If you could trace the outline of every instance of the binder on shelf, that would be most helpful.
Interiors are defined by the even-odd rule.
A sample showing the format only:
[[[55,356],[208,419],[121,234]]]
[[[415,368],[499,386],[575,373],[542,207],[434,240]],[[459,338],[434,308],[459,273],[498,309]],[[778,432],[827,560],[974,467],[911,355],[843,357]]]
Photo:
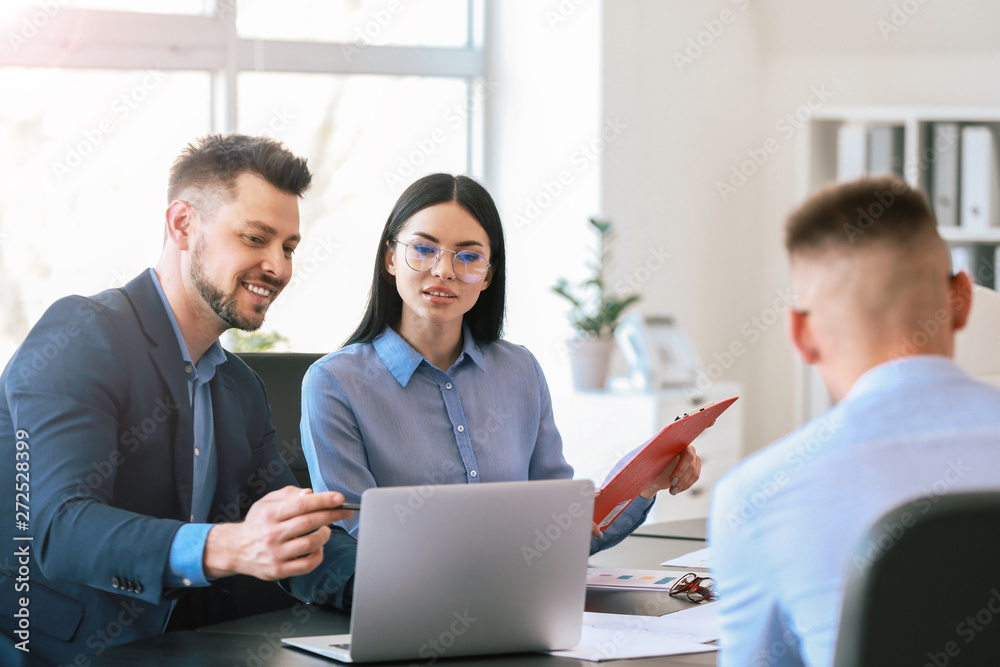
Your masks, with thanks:
[[[982,125],[963,126],[961,133],[961,160],[960,225],[971,231],[983,231],[1000,225],[1000,171],[997,164],[996,140],[990,128]]]
[[[997,284],[997,258],[1000,253],[1000,246],[989,244],[968,243],[966,244],[955,244],[951,246],[953,272],[965,271],[974,283],[994,289]]]
[[[867,161],[867,172],[874,175],[889,174],[903,175],[904,153],[904,127],[895,125],[880,124],[871,126],[869,131]]]
[[[995,246],[982,244],[978,244],[974,246],[973,255],[973,272],[971,275],[974,283],[991,288],[996,285],[996,279]]]
[[[951,254],[952,272],[954,274],[964,271],[971,276],[971,263],[972,265],[970,246],[964,245],[952,244],[949,249]]]
[[[994,263],[994,282],[993,289],[1000,292],[1000,271],[996,271],[997,267],[1000,267],[1000,245],[995,246]]]
[[[846,123],[838,127],[837,180],[841,182],[853,180],[865,175],[867,167],[867,146],[868,136],[867,129],[863,124],[853,123]]]
[[[953,227],[959,225],[959,209],[960,193],[959,189],[960,145],[959,136],[960,128],[957,123],[933,123],[930,144],[934,152],[931,175],[930,188],[934,212],[939,225]]]

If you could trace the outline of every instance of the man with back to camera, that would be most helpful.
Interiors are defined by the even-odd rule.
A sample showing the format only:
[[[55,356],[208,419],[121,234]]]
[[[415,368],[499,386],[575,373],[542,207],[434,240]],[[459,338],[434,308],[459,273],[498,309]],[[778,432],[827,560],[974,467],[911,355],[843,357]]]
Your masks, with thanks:
[[[291,276],[292,255],[299,241],[298,201],[312,181],[306,163],[271,138],[209,135],[187,146],[170,171],[165,241],[159,262],[124,286],[89,297],[70,296],[52,304],[14,355],[0,379],[0,478],[9,515],[0,524],[0,543],[7,545],[0,559],[0,663],[7,665],[53,663],[83,664],[113,645],[164,632],[175,599],[189,589],[209,586],[214,579],[239,573],[279,581],[299,599],[349,607],[347,580],[354,567],[355,541],[330,523],[349,517],[338,492],[316,493],[300,488],[278,452],[263,383],[242,361],[222,348],[217,338],[230,327],[254,331]]]
[[[815,365],[837,404],[808,424],[740,463],[719,481],[714,491],[709,530],[714,572],[720,593],[721,666],[796,665],[826,666],[832,664],[844,584],[850,568],[861,567],[851,555],[861,539],[882,514],[916,497],[1000,487],[1000,390],[972,380],[952,362],[955,333],[965,325],[971,306],[972,286],[966,273],[952,274],[950,254],[923,195],[895,177],[880,177],[828,187],[809,199],[787,219],[786,238],[797,307],[789,312],[789,335],[802,360]]]

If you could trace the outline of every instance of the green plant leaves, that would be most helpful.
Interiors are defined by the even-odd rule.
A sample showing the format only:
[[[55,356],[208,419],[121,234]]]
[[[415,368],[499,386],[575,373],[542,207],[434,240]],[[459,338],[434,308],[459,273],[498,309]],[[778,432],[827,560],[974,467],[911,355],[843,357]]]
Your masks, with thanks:
[[[612,222],[591,217],[589,222],[599,235],[599,242],[595,258],[586,263],[592,275],[574,288],[565,278],[560,278],[551,289],[555,293],[567,300],[572,306],[570,321],[573,327],[585,338],[604,337],[612,335],[617,327],[619,318],[625,309],[640,299],[640,295],[635,294],[611,296],[607,292],[607,286],[604,279],[604,270],[611,257],[611,243],[613,239]]]

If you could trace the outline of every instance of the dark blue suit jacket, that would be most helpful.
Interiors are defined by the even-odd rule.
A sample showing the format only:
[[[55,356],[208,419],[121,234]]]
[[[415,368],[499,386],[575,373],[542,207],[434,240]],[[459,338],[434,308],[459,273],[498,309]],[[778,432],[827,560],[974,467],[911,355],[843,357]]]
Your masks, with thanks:
[[[169,551],[175,533],[191,514],[193,466],[193,422],[181,351],[151,277],[146,271],[122,289],[112,289],[91,297],[66,297],[50,307],[15,354],[0,379],[0,500],[7,509],[0,527],[0,664],[35,664],[39,659],[71,665],[80,655],[99,654],[109,646],[163,632],[172,599],[184,592],[163,587]],[[219,477],[209,518],[210,522],[239,521],[251,504],[266,493],[295,483],[293,475],[279,455],[263,382],[240,359],[229,353],[211,382]],[[325,563],[313,573],[283,582],[299,599],[346,607],[345,586],[353,572],[356,543],[346,532],[336,530],[327,546]],[[15,648],[27,637],[30,654]]]

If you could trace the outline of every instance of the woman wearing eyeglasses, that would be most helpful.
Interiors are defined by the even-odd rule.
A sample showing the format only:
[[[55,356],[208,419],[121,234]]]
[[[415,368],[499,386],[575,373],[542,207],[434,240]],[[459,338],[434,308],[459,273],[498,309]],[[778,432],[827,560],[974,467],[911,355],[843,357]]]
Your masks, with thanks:
[[[501,340],[505,301],[505,249],[499,214],[490,195],[479,183],[465,176],[433,174],[414,182],[400,197],[389,216],[378,245],[369,300],[360,324],[342,348],[314,363],[303,380],[302,441],[315,490],[339,490],[348,502],[356,502],[369,487],[568,478],[574,473],[563,457],[561,439],[555,425],[547,385],[537,361],[526,348]],[[674,493],[688,489],[699,477],[701,462],[691,446],[659,475],[602,535],[594,528],[593,552],[616,544],[644,520],[656,491],[667,489]],[[358,515],[343,524],[356,535]]]

